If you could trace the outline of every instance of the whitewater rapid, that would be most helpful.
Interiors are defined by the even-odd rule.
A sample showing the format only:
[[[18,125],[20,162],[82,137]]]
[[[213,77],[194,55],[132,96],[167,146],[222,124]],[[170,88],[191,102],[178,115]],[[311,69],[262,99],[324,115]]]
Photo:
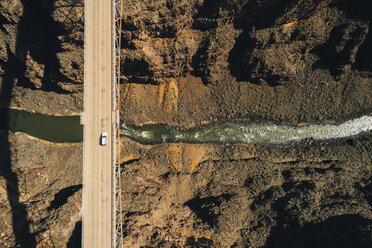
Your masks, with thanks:
[[[165,125],[152,125],[140,127],[130,127],[124,124],[121,127],[121,135],[125,136],[138,142],[146,144],[169,143],[242,143],[269,144],[284,144],[290,142],[298,142],[306,139],[323,140],[342,138],[357,135],[363,132],[372,130],[372,116],[364,116],[343,123],[338,125],[322,125],[316,124],[305,126],[270,125],[266,124],[246,124],[229,122],[221,123],[217,123],[202,127],[184,131],[180,131]]]

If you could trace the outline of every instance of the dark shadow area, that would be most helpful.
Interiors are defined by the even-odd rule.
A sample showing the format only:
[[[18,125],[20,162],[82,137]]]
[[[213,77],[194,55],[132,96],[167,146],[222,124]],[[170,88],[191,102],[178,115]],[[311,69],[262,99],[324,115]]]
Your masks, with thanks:
[[[197,216],[200,219],[204,222],[210,224],[208,225],[213,226],[217,224],[217,218],[220,214],[220,205],[224,202],[228,201],[235,195],[229,194],[223,194],[219,196],[216,196],[208,197],[204,198],[196,197],[186,202],[185,205],[189,207]]]
[[[338,1],[334,1],[330,6],[335,7],[344,13],[346,17],[356,22],[355,25],[348,24],[344,24],[336,27],[331,31],[330,36],[327,42],[315,48],[311,51],[320,58],[314,65],[314,68],[329,69],[332,75],[336,76],[342,73],[342,67],[348,64],[352,64],[352,68],[364,71],[372,71],[372,63],[369,62],[372,55],[372,40],[371,36],[372,8],[372,3],[367,0],[357,0],[353,1],[343,0]],[[361,26],[360,23],[365,23],[365,25],[369,25],[369,28]],[[355,50],[357,50],[355,55]]]
[[[186,241],[185,246],[189,248],[204,248],[215,247],[214,244],[214,243],[211,239],[203,238],[204,237],[198,238],[192,237],[188,237]]]
[[[348,18],[360,20],[364,21],[372,19],[371,13],[372,9],[372,4],[370,0],[352,0],[354,1],[346,0],[336,0],[329,6],[331,7],[335,7],[342,11]]]
[[[236,41],[234,46],[230,52],[228,58],[229,68],[231,75],[241,82],[250,82],[256,84],[263,82],[272,87],[278,86],[289,80],[289,77],[282,75],[277,75],[273,72],[276,70],[265,63],[260,57],[260,49],[263,53],[266,46],[256,39],[256,30],[264,29],[308,18],[322,8],[327,5],[329,1],[325,0],[305,0],[301,1],[297,0],[272,0],[270,1],[250,1],[244,5],[242,10],[234,21],[234,28],[242,30],[242,32]],[[269,38],[268,45],[276,42],[274,38]],[[291,39],[297,39],[296,34]]]
[[[277,199],[272,205],[272,209],[276,212],[277,216],[277,221],[279,226],[292,226],[298,224],[298,220],[296,214],[296,208],[298,207],[302,209],[306,209],[309,205],[307,196],[313,192],[314,192],[316,187],[314,182],[310,181],[285,181],[281,186],[281,187],[285,193],[285,195]],[[292,204],[299,199],[300,203],[296,204],[296,206],[288,207]],[[274,192],[271,193],[274,195]],[[272,196],[269,197],[272,199]]]
[[[201,3],[197,2],[195,7],[197,10],[196,14],[193,17],[194,21],[192,25],[192,29],[204,30],[208,30],[216,28],[223,23],[226,23],[231,21],[234,15],[240,11],[241,7],[247,0],[239,1],[214,0],[206,0]]]
[[[316,68],[330,69],[332,74],[337,74],[339,67],[344,64],[348,61],[347,53],[344,48],[342,51],[336,51],[338,50],[337,46],[343,41],[344,34],[347,27],[347,24],[335,27],[330,33],[330,37],[325,43],[318,46],[311,50],[311,54],[312,52],[321,58],[314,64],[315,69]]]
[[[270,0],[268,1],[250,1],[246,4],[245,4],[241,14],[239,16],[234,22],[234,26],[239,29],[244,29],[242,30],[246,31],[254,26],[257,29],[262,29],[270,27],[275,25],[280,17],[284,15],[286,11],[293,5],[299,1],[297,0]]]
[[[329,0],[265,0],[263,1],[248,1],[243,7],[240,15],[235,19],[234,24],[235,28],[241,29],[245,32],[249,30],[253,27],[258,30],[267,28],[292,22],[296,20],[306,19],[324,7],[328,5]]]
[[[123,169],[125,168],[125,166],[135,163],[136,163],[140,160],[138,159],[131,159],[127,161],[120,164],[120,168]]]
[[[229,54],[228,62],[231,75],[235,77],[237,81],[248,81],[255,84],[261,84],[261,80],[265,80],[269,85],[275,86],[280,79],[280,77],[271,73],[269,69],[265,67],[265,62],[260,60],[260,58],[256,56],[253,56],[253,51],[257,46],[257,41],[248,33],[239,36],[236,41],[235,45]]]
[[[322,222],[316,224],[308,223],[301,226],[292,225],[285,227],[275,227],[271,229],[270,235],[267,241],[266,248],[340,248],[347,247],[370,248],[372,243],[372,221],[357,215],[340,215],[338,216],[331,217]]]
[[[372,65],[371,61],[372,53],[372,9],[372,2],[368,0],[356,0],[352,1],[346,0],[340,0],[331,5],[332,7],[336,7],[340,10],[349,18],[360,21],[369,21],[369,29],[368,33],[363,42],[358,49],[357,53],[355,57],[355,63],[353,64],[353,68],[363,71],[372,71]]]
[[[356,69],[363,71],[367,71],[372,72],[372,64],[371,60],[372,56],[372,21],[371,19],[369,26],[369,31],[364,41],[359,48],[356,55],[355,59],[355,63],[353,64],[353,68]],[[371,12],[372,14],[372,9]]]
[[[76,221],[75,227],[69,240],[67,244],[67,247],[70,248],[81,248],[82,240],[82,222],[81,220],[77,222]]]
[[[196,6],[198,10],[194,18],[193,28],[201,30],[214,30],[219,26],[233,22],[234,28],[243,30],[242,34],[238,37],[234,46],[229,55],[228,61],[231,74],[239,81],[248,81],[257,84],[261,84],[260,80],[264,76],[268,84],[272,86],[281,85],[277,82],[281,79],[276,75],[272,75],[270,70],[256,57],[252,57],[252,51],[257,46],[256,41],[249,33],[254,29],[261,29],[273,26],[278,22],[278,18],[284,15],[286,10],[296,4],[298,0],[249,1],[245,0],[240,1],[206,0],[200,6]],[[208,81],[209,71],[208,66],[209,46],[210,40],[208,36],[204,41],[200,43],[199,49],[192,59],[193,75],[202,78],[204,84],[211,83]]]
[[[5,33],[7,33],[7,31],[4,27],[3,25],[6,24],[11,24],[12,22],[10,21],[5,17],[1,15],[0,16],[0,30],[4,32]]]
[[[150,66],[148,62],[141,58],[142,59],[132,58],[128,58],[128,57],[123,61],[123,65],[121,67],[121,75],[123,75],[129,78],[131,83],[146,84],[153,84],[155,83],[153,79],[152,80],[153,74],[154,73],[150,70]]]
[[[320,59],[312,66],[315,68],[328,69],[333,76],[339,76],[342,72],[343,66],[353,63],[353,51],[363,42],[365,35],[365,30],[360,27],[353,27],[347,24],[335,27],[331,32],[329,39],[325,43],[318,46],[311,50],[311,52],[317,55]]]
[[[18,32],[16,48],[16,56],[24,65],[28,54],[39,64],[45,65],[44,72],[44,76],[41,80],[41,89],[45,91],[54,91],[60,93],[67,93],[56,83],[59,81],[70,81],[58,71],[58,64],[57,53],[63,50],[57,37],[64,32],[63,27],[58,23],[53,20],[52,15],[54,8],[54,0],[41,0],[39,1],[21,0],[24,7],[23,11],[23,15],[18,25]],[[27,80],[19,80],[18,84],[24,87],[29,87],[33,88],[32,84]],[[18,75],[24,75],[26,71],[25,64],[22,69],[17,72]]]
[[[372,205],[372,176],[371,176],[367,179],[362,179],[361,182],[356,183],[353,187],[362,193],[364,197],[364,200],[365,198],[371,207]]]
[[[309,207],[308,196],[314,192],[315,188],[315,183],[311,181],[297,181],[287,180],[280,186],[273,186],[265,191],[260,193],[254,200],[250,207],[252,211],[254,211],[264,206],[269,204],[274,212],[276,213],[277,225],[282,227],[283,226],[294,226],[298,225],[298,221],[297,212],[298,208],[305,209]],[[285,172],[286,177],[290,179],[290,174],[287,172]]]
[[[315,192],[316,186],[314,182],[310,181],[287,181],[280,185],[285,194],[272,203],[275,195],[281,191],[279,187],[273,187],[258,196],[254,203],[255,208],[259,208],[264,205],[270,204],[272,209],[276,214],[276,226],[272,227],[270,234],[264,247],[269,248],[334,248],[353,247],[364,248],[371,247],[372,239],[372,221],[357,215],[342,215],[330,217],[319,223],[305,223],[299,219],[299,208],[302,211],[308,209],[310,204],[310,200],[309,196]],[[346,202],[350,201],[350,196],[337,193],[330,198],[342,199]],[[285,172],[286,179],[290,179],[291,175],[287,172]],[[362,185],[354,185],[359,191],[363,191],[358,188]],[[368,186],[365,190],[367,192]]]
[[[63,205],[67,203],[68,198],[78,191],[82,188],[82,187],[81,183],[80,185],[75,185],[64,188],[55,194],[54,199],[50,204],[49,208],[48,206],[48,211],[52,210],[53,209],[57,209]]]
[[[206,39],[201,42],[200,41],[199,47],[196,53],[192,58],[191,67],[192,65],[193,70],[190,74],[196,77],[200,77],[202,80],[204,85],[208,85],[209,83],[207,79],[209,75],[208,64],[208,50],[210,43],[209,39]]]
[[[258,45],[256,40],[253,36],[255,30],[262,29],[274,26],[276,23],[278,18],[284,15],[286,9],[287,9],[293,4],[298,1],[292,0],[283,1],[277,0],[272,1],[250,1],[244,6],[242,11],[234,21],[234,28],[244,30],[237,39],[234,46],[229,54],[228,60],[230,73],[239,81],[247,81],[256,84],[260,84],[262,78],[266,81],[268,85],[273,86],[281,85],[279,84],[280,77],[277,75],[273,75],[271,71],[265,66],[264,62],[260,61],[258,57],[252,56],[252,52]]]

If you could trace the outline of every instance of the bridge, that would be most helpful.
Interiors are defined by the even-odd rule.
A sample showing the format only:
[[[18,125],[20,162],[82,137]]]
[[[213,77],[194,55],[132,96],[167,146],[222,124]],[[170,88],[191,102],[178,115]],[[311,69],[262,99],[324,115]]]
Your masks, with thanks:
[[[106,248],[115,247],[122,247],[122,240],[120,202],[120,167],[117,163],[119,151],[119,107],[120,35],[121,26],[120,17],[121,0],[85,0],[85,23],[84,82],[84,110],[81,117],[84,128],[83,206],[82,214],[83,224],[82,246],[87,248],[98,247]],[[100,139],[102,133],[107,133],[108,139],[107,145],[101,146]]]

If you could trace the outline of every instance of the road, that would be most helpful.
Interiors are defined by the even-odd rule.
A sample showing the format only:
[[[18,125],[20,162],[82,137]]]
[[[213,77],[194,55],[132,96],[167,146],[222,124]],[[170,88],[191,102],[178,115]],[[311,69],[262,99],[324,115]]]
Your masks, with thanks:
[[[84,110],[82,118],[82,122],[84,125],[84,161],[83,184],[83,247],[99,247],[106,248],[113,247],[113,168],[112,163],[113,145],[113,136],[112,125],[113,121],[112,110],[113,63],[113,32],[112,1],[108,0],[86,0],[85,11],[86,11],[85,28],[85,75]],[[105,146],[100,146],[99,140],[102,132],[108,132],[108,144]]]

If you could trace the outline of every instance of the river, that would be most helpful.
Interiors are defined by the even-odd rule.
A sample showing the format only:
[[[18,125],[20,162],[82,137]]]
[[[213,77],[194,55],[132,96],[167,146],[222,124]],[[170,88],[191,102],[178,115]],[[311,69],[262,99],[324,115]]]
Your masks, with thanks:
[[[222,123],[217,123],[198,128],[192,129],[185,131],[180,131],[165,125],[152,125],[140,127],[130,127],[124,124],[121,129],[121,134],[131,139],[144,144],[157,144],[167,142],[200,143],[244,143],[267,144],[284,144],[290,142],[298,142],[305,139],[324,140],[349,137],[367,131],[372,130],[372,116],[364,116],[343,123],[338,125],[311,125],[299,127],[280,125],[254,124],[242,124],[230,122]]]
[[[284,144],[290,142],[298,142],[305,139],[324,140],[342,138],[356,135],[360,133],[372,130],[372,116],[365,116],[353,119],[338,125],[311,125],[299,127],[282,125],[254,124],[248,124],[229,122],[221,123],[217,123],[184,131],[180,131],[166,125],[151,125],[140,127],[132,127],[122,124],[121,129],[121,135],[144,144],[177,143],[244,143],[267,144]],[[24,132],[32,136],[45,140],[53,142],[81,142],[83,139],[83,128],[80,124],[80,116],[51,116],[19,110],[9,109],[9,129],[14,132]],[[1,113],[5,109],[0,109],[0,115],[3,116]],[[0,124],[5,121],[1,119]]]
[[[83,128],[80,124],[80,116],[53,116],[27,112],[28,111],[9,109],[9,130],[15,132],[24,132],[32,136],[45,140],[53,142],[81,142],[83,139]],[[8,110],[0,109],[0,116],[5,116],[1,113]],[[8,121],[6,120],[1,120],[0,122]]]

